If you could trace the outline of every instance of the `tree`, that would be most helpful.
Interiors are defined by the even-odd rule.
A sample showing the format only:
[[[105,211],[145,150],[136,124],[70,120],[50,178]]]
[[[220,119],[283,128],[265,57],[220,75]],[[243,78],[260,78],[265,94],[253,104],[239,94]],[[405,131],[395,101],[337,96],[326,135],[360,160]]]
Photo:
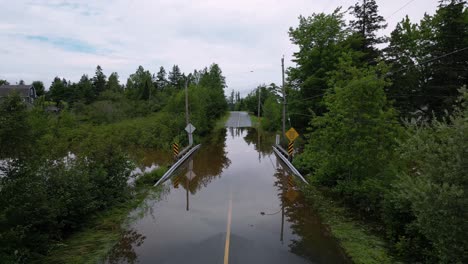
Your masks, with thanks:
[[[120,84],[119,80],[119,76],[117,72],[113,72],[109,77],[108,81],[106,84],[106,90],[108,90],[114,92],[122,92],[122,87]]]
[[[265,101],[263,105],[263,115],[264,119],[263,119],[261,124],[264,129],[268,131],[276,131],[280,130],[281,126],[282,114],[282,108],[280,103],[279,102],[280,98],[279,97],[272,94],[270,94]]]
[[[96,100],[96,96],[95,91],[96,93],[95,87],[93,87],[92,79],[91,81],[88,76],[88,75],[84,74],[80,79],[80,80],[75,87],[74,92],[75,96],[73,101],[77,101],[84,100],[85,103],[89,104]]]
[[[387,97],[394,101],[394,105],[403,117],[412,117],[423,109],[424,101],[422,96],[425,89],[425,84],[423,74],[426,70],[426,65],[418,65],[425,60],[425,53],[421,47],[422,33],[418,24],[412,24],[407,15],[402,21],[398,23],[395,29],[391,34],[389,46],[384,50],[386,59],[391,66],[391,70],[389,75],[392,80],[392,84],[386,88]]]
[[[164,67],[161,66],[158,73],[157,72],[155,87],[160,91],[164,90],[168,83],[168,81],[166,77],[166,72],[164,68]]]
[[[0,79],[0,86],[3,85],[9,85],[9,82],[6,80],[4,80]]]
[[[182,89],[183,87],[183,83],[182,74],[178,65],[174,65],[169,73],[168,78],[169,84],[173,87],[178,89]]]
[[[148,100],[153,92],[154,88],[152,80],[152,76],[150,72],[145,70],[142,66],[139,66],[136,72],[128,77],[126,88],[126,92],[127,96],[131,99],[138,100]]]
[[[400,22],[391,35],[389,47],[385,51],[387,61],[391,63],[392,69],[390,76],[393,82],[392,86],[388,88],[387,93],[391,99],[395,100],[395,105],[404,117],[422,116],[427,119],[432,118],[434,113],[437,118],[445,115],[445,111],[452,111],[457,95],[457,89],[468,83],[468,63],[468,51],[463,50],[468,44],[468,12],[461,1],[450,1],[449,5],[442,3],[434,16],[425,15],[419,24],[414,24],[407,18]]]
[[[19,83],[19,85],[25,85],[25,84],[24,80],[20,80]]]
[[[66,101],[69,97],[70,95],[68,89],[68,83],[64,78],[63,80],[58,77],[55,77],[49,89],[50,96],[52,100],[58,103],[61,101]]]
[[[42,81],[33,81],[32,86],[34,86],[35,90],[36,90],[36,94],[37,96],[41,96],[45,94],[45,89],[44,85]]]
[[[387,100],[383,88],[389,84],[379,73],[384,70],[383,66],[376,67],[361,68],[351,65],[349,57],[343,59],[333,78],[333,88],[325,97],[325,103],[328,111],[324,115],[312,118],[309,139],[303,154],[294,162],[305,171],[312,173],[314,180],[321,184],[334,187],[334,190],[344,195],[347,200],[357,205],[363,210],[367,208],[375,210],[380,202],[382,187],[377,183],[382,183],[383,171],[393,154],[393,149],[396,145],[401,129],[396,119],[396,113]]]
[[[387,25],[384,18],[378,14],[378,6],[375,0],[362,0],[362,4],[357,3],[351,8],[351,14],[355,16],[357,20],[350,20],[350,27],[360,39],[361,44],[359,50],[365,53],[364,59],[364,63],[374,63],[376,58],[380,56],[380,51],[374,45],[386,42],[386,37],[377,37],[376,32],[382,29],[386,29]]]
[[[446,110],[451,112],[458,95],[458,89],[464,85],[468,85],[468,50],[465,49],[468,45],[468,12],[465,1],[455,0],[449,1],[441,1],[439,8],[436,13],[432,18],[430,22],[433,31],[433,35],[432,39],[434,44],[431,48],[430,58],[440,58],[429,63],[431,74],[427,82],[427,87],[424,92],[427,96],[424,103],[428,106],[428,111],[431,115],[433,111],[438,117],[443,116]],[[449,56],[447,54],[457,53]]]
[[[209,102],[208,113],[208,118],[217,118],[221,116],[228,108],[228,104],[224,94],[224,90],[226,87],[225,78],[222,74],[221,68],[216,64],[212,64],[209,69],[205,69],[199,73],[201,73],[199,84],[198,85],[209,89],[207,89],[211,98]]]
[[[14,93],[0,101],[0,159],[9,158],[15,158],[19,156],[23,156],[27,154],[30,147],[30,141],[31,137],[29,135],[30,131],[30,127],[27,121],[27,111],[26,106],[18,93]]]
[[[393,182],[391,189],[386,198],[384,220],[387,225],[391,240],[395,244],[398,253],[413,263],[419,262],[434,263],[466,263],[468,259],[466,252],[468,245],[465,235],[468,231],[468,225],[466,221],[466,210],[468,203],[466,192],[468,187],[467,174],[468,155],[466,155],[468,147],[468,91],[464,88],[453,113],[444,121],[433,120],[419,124],[413,123],[408,124],[408,139],[400,143],[397,150],[398,156],[394,170],[397,178]]]
[[[102,91],[103,92],[106,88],[107,77],[106,76],[103,72],[101,67],[98,65],[96,68],[95,75],[92,79],[93,88],[94,90],[94,95],[96,99]]]
[[[292,43],[298,46],[299,51],[295,52],[293,61],[298,65],[288,69],[288,96],[288,102],[290,111],[296,113],[313,112],[318,115],[322,115],[325,111],[322,101],[323,96],[328,87],[327,83],[328,79],[328,73],[336,69],[338,61],[345,49],[342,45],[348,34],[345,29],[345,24],[342,12],[338,9],[331,14],[327,15],[323,13],[313,15],[309,17],[299,17],[299,26],[296,28],[289,28],[289,35]],[[305,128],[308,122],[308,117],[301,115],[293,116],[296,128]]]

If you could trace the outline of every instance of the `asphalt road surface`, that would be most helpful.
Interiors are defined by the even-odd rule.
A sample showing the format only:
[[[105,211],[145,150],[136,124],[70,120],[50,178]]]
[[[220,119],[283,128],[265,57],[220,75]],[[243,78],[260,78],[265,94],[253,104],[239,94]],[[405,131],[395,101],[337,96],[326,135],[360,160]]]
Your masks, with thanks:
[[[247,112],[243,112],[233,111],[234,112],[230,112],[230,116],[226,124],[226,127],[238,128],[247,127],[251,127],[252,125],[251,120]]]

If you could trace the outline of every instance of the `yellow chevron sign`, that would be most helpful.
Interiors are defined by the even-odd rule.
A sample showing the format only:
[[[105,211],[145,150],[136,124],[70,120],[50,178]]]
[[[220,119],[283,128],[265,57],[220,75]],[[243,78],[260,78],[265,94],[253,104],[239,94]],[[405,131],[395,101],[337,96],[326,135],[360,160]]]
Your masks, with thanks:
[[[173,143],[173,149],[174,157],[178,156],[179,152],[179,145],[177,143]]]

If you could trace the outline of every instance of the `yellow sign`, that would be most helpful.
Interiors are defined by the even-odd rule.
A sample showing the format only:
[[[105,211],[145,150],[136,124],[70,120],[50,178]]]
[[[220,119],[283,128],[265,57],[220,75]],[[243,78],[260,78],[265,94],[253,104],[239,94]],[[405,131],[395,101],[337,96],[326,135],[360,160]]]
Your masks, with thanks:
[[[285,134],[287,138],[291,141],[294,141],[299,135],[297,131],[293,128],[290,128]]]
[[[288,145],[288,154],[291,155],[293,154],[294,150],[294,143],[292,140]]]
[[[179,153],[179,145],[177,143],[173,143],[173,149],[174,157],[177,157]]]
[[[290,202],[294,202],[298,197],[299,195],[296,190],[295,190],[291,188],[286,192],[285,196]]]

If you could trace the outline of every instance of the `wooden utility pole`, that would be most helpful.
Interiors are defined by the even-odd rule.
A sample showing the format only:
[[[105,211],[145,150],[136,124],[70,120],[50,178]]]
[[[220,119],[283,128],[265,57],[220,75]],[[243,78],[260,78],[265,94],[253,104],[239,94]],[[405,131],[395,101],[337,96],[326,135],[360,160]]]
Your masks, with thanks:
[[[187,127],[190,123],[189,116],[189,112],[188,95],[188,78],[185,83],[185,99],[186,117],[186,123]],[[192,131],[187,131],[188,133],[189,142],[189,146],[192,146],[193,144],[193,136]]]
[[[282,68],[282,84],[283,102],[283,108],[282,127],[282,138],[284,142],[285,140],[285,135],[286,129],[285,131],[286,115],[286,97],[285,82],[284,63],[284,55],[282,59],[281,58]]]
[[[260,122],[260,118],[261,104],[261,89],[260,85],[257,89],[258,95],[258,122]]]

